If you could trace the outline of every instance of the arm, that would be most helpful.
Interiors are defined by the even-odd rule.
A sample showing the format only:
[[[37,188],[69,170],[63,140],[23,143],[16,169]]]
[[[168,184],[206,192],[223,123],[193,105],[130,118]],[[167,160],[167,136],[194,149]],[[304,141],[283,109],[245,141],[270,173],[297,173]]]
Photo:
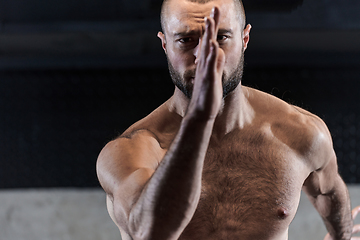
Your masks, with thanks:
[[[121,138],[109,143],[100,154],[97,165],[99,180],[111,201],[113,213],[113,219],[119,227],[134,239],[177,239],[192,217],[197,205],[201,189],[201,178],[203,162],[207,147],[209,136],[211,132],[211,122],[188,121],[184,120],[180,129],[170,148],[165,155],[156,140],[146,131],[137,132],[131,139]]]
[[[312,171],[304,183],[303,189],[308,196],[310,200],[321,216],[330,235],[337,240],[349,240],[351,237],[353,222],[352,224],[350,200],[347,188],[345,184],[338,173],[336,156],[332,146],[331,137],[325,125],[321,122],[318,126],[320,125],[320,130],[314,142],[314,147],[310,155],[313,159],[313,165],[314,171]]]
[[[360,206],[355,207],[352,211],[352,218],[354,221],[356,217],[360,211]],[[353,235],[359,233],[360,231],[360,224],[358,224],[353,227],[352,232]],[[324,240],[332,240],[334,239],[330,236],[329,232],[325,237]],[[352,237],[351,240],[360,240],[360,237]]]
[[[134,239],[177,239],[190,221],[197,206],[200,195],[203,164],[214,122],[221,104],[222,94],[221,77],[223,69],[224,57],[216,42],[217,29],[219,13],[216,8],[213,18],[208,19],[204,39],[201,46],[201,53],[196,74],[193,95],[186,115],[183,119],[179,131],[169,149],[165,154],[154,136],[146,130],[139,131],[130,138],[121,138],[109,143],[99,155],[97,166],[98,176],[101,184],[111,200],[112,204],[113,217],[119,227]]]

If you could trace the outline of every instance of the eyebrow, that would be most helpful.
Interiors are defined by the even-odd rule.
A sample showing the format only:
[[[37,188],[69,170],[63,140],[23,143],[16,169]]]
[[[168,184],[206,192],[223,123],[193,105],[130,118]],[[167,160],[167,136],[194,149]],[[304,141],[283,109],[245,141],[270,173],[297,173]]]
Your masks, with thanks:
[[[218,34],[225,35],[226,34],[233,35],[233,31],[230,29],[219,29],[218,32]]]
[[[190,30],[192,31],[188,31],[178,32],[174,33],[174,37],[177,38],[181,37],[190,36],[199,35],[199,31],[195,30]],[[233,31],[230,29],[219,29],[218,32],[218,34],[223,35],[227,34],[232,35],[233,35]]]
[[[201,35],[198,30],[192,30],[188,31],[178,32],[174,33],[174,36],[175,38],[188,36]]]

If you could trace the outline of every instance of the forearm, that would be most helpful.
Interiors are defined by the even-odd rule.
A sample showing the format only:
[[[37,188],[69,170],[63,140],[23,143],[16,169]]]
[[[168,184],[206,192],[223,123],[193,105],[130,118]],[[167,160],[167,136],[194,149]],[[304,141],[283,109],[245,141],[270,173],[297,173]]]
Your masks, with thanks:
[[[191,117],[185,117],[178,133],[160,165],[146,185],[139,199],[136,204],[132,209],[129,219],[130,229],[134,235],[146,235],[148,239],[177,239],[179,235],[191,219],[197,206],[201,190],[201,181],[203,164],[212,130],[213,124],[213,120],[199,121],[195,118]]]
[[[348,191],[345,184],[339,176],[334,189],[331,193],[325,195],[321,195],[317,197],[315,201],[315,205],[323,219],[329,233],[333,238],[335,240],[350,240],[351,236],[353,222],[352,221],[350,200],[349,196]]]

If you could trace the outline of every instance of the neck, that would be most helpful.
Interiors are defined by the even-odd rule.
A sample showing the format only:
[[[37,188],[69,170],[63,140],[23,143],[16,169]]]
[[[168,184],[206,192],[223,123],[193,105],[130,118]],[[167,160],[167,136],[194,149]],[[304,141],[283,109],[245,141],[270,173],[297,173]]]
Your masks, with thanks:
[[[236,89],[223,99],[223,103],[218,115],[217,116],[214,125],[213,131],[213,135],[219,139],[235,129],[241,129],[251,122],[254,116],[254,111],[249,103],[247,98],[248,92],[246,88],[243,88],[240,83]],[[168,103],[170,111],[175,112],[184,118],[188,106],[191,101],[176,87],[174,94]]]
[[[243,129],[246,125],[251,123],[253,119],[254,115],[254,111],[248,101],[247,94],[247,89],[243,88],[240,83],[236,89],[223,99],[223,105],[216,119],[213,130],[213,135],[219,139],[220,139],[227,134],[236,129]]]

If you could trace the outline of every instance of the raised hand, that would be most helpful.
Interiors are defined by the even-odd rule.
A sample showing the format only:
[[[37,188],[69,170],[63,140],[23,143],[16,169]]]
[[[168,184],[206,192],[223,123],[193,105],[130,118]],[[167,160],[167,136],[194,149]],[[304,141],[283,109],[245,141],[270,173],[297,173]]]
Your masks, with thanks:
[[[352,211],[352,217],[354,221],[356,217],[360,211],[360,206],[355,207]],[[360,224],[358,224],[354,226],[353,229],[352,234],[355,234],[360,232]],[[360,237],[352,237],[351,240],[360,240]]]
[[[193,92],[191,101],[189,107],[188,113],[193,113],[198,117],[208,119],[212,119],[216,117],[220,109],[223,94],[222,83],[222,78],[225,59],[225,55],[223,51],[219,46],[217,41],[217,37],[219,26],[220,11],[216,6],[212,10],[210,17],[205,17],[205,33],[200,41],[199,52],[196,60],[197,66]]]
[[[355,207],[352,211],[352,217],[354,221],[356,217],[360,211],[360,206]],[[360,231],[360,224],[356,225],[354,225],[353,228],[352,233],[353,235],[359,233]],[[329,233],[325,236],[324,240],[334,240],[330,235]],[[353,236],[350,240],[360,240],[360,237]]]

